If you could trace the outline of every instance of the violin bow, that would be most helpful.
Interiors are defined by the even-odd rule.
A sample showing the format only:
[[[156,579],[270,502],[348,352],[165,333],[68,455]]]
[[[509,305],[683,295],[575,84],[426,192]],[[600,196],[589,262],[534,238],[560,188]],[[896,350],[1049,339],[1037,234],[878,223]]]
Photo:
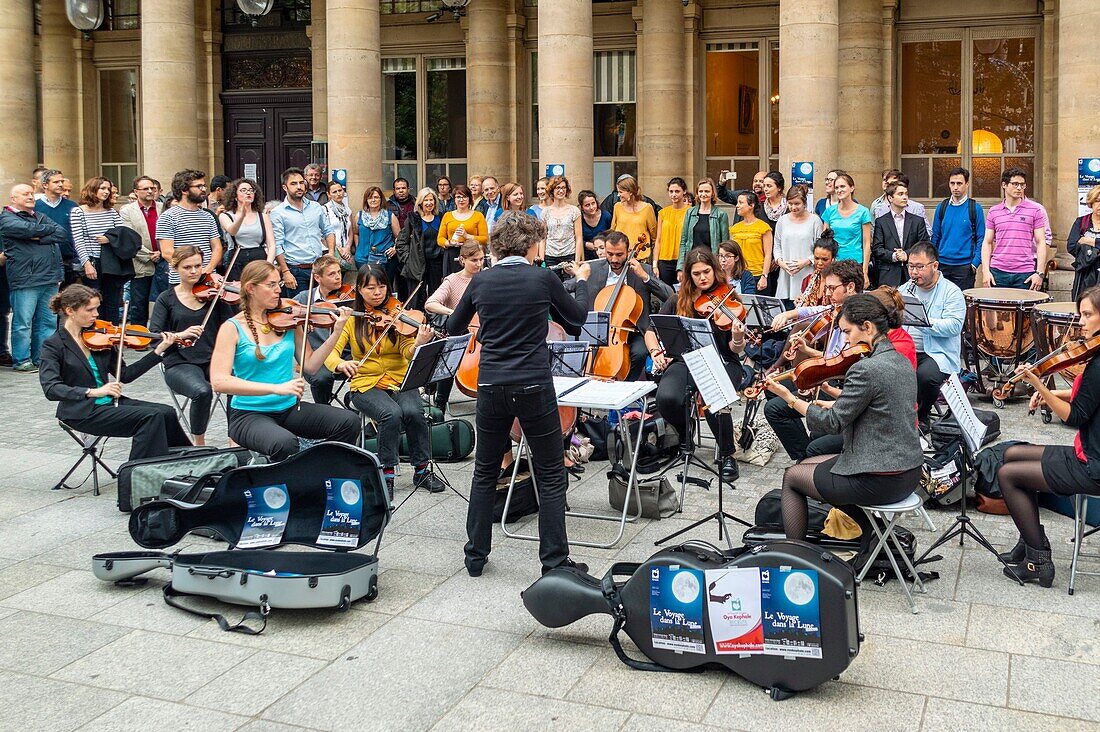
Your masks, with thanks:
[[[306,307],[306,315],[303,327],[301,348],[298,361],[298,373],[304,377],[304,364],[310,326],[310,321],[314,296],[315,279],[311,271],[309,279],[309,284]],[[296,409],[300,411],[302,400],[303,399],[299,398]]]
[[[396,313],[393,314],[390,322],[375,339],[362,358],[357,361],[356,368],[356,374],[373,353],[382,340],[395,325],[400,314],[404,312],[407,306],[415,297],[423,283],[418,283],[406,301],[398,308]],[[344,386],[350,383],[350,377],[340,385],[333,397],[338,397]]]
[[[128,319],[129,300],[125,300],[123,304],[122,318],[120,328],[120,335],[116,365],[115,378],[117,382],[121,383],[121,378],[123,366],[123,353],[125,345],[125,336]],[[120,398],[116,396],[113,405],[116,409],[120,404]]]
[[[211,317],[216,304],[222,296],[228,283],[228,273],[232,271],[236,260],[241,250],[241,247],[235,247],[226,270],[227,274],[222,280],[214,296],[200,325],[200,328],[205,329]]]

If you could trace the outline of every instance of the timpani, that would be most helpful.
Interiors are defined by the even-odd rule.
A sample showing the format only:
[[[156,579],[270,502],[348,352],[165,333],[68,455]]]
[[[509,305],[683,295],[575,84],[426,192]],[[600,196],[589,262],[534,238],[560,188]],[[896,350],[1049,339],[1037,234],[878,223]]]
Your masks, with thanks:
[[[988,364],[987,374],[995,386],[1006,382],[1017,366],[1025,361],[1037,343],[1032,325],[1032,315],[1036,307],[1050,302],[1052,298],[1046,293],[1020,289],[994,287],[968,289],[963,292],[967,307],[966,325],[980,384],[983,372],[978,359],[984,356]],[[995,406],[1004,406],[998,400],[994,399]]]

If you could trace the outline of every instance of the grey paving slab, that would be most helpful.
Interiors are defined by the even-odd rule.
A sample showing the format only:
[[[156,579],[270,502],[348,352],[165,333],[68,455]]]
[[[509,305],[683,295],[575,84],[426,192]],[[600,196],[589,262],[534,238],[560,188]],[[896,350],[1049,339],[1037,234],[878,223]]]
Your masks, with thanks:
[[[324,661],[268,651],[259,651],[241,663],[209,682],[186,698],[185,702],[200,707],[247,716],[254,716],[327,665]]]
[[[920,613],[913,614],[896,581],[891,581],[878,591],[872,589],[870,583],[865,583],[860,587],[859,600],[861,619],[861,631],[867,634],[879,635],[921,642],[925,641],[956,645],[965,645],[967,636],[967,622],[971,605],[930,595],[916,595]]]
[[[973,603],[971,609],[967,638],[969,646],[1004,651],[1016,654],[1031,655],[1061,660],[1100,665],[1100,619],[1054,613],[1005,608]]]
[[[12,672],[0,671],[0,729],[10,730],[58,732],[76,729],[121,703],[127,698],[126,694]]]
[[[228,732],[242,726],[249,719],[207,709],[143,697],[133,697],[80,728],[89,732],[130,732],[137,729],[192,730],[203,732]]]
[[[70,570],[20,593],[6,598],[0,602],[9,607],[74,618],[88,618],[127,599],[128,594],[125,589],[97,580],[90,571]]]
[[[569,691],[600,656],[601,650],[594,646],[554,640],[536,636],[527,638],[499,665],[482,680],[481,685],[529,694],[558,698],[564,698]]]
[[[176,635],[185,635],[206,624],[212,622],[168,606],[164,601],[162,591],[164,582],[153,581],[143,588],[112,588],[121,598],[118,602],[92,615],[89,619],[102,623],[133,629],[138,629]],[[227,612],[226,606],[206,598],[188,598],[187,603],[189,607],[211,612]]]
[[[1000,568],[993,559],[981,558],[979,562],[968,553],[963,562],[955,598],[960,601],[1032,611],[1046,612],[1100,619],[1100,602],[1095,601],[1100,595],[1100,583],[1096,583],[1095,589],[1083,589],[1072,596],[1067,596],[1068,578],[1068,554],[1056,560],[1057,571],[1052,588],[1045,589],[1033,584],[1020,587],[1003,576]]]
[[[620,729],[624,732],[713,732],[723,728],[688,722],[673,718],[639,714],[632,714]],[[728,732],[747,729],[746,727],[734,728],[728,727],[724,729]],[[669,712],[674,714],[676,710],[670,706]]]
[[[0,600],[19,594],[27,589],[41,584],[69,571],[64,567],[44,564],[33,561],[21,561],[9,560],[9,565],[0,570]]]
[[[542,730],[576,730],[585,729],[600,730],[615,729],[626,721],[628,713],[599,707],[507,691],[475,688],[450,710],[431,729],[438,732],[457,732],[467,730],[505,729]]]
[[[16,559],[30,558],[121,522],[121,516],[107,501],[80,496],[68,500],[51,504],[35,511],[19,515],[5,522],[5,530],[0,533],[0,556]]]
[[[1096,666],[1018,655],[1013,655],[1012,660],[1012,674],[1008,706],[1018,709],[1075,718],[1100,724],[1100,696],[1098,692]]]
[[[239,728],[237,732],[299,732],[309,728],[275,722],[261,719],[252,721]]]
[[[0,491],[4,492],[4,499],[0,504],[0,521],[6,520],[70,498],[72,495],[51,491],[44,491],[40,489],[30,490],[0,486]]]
[[[431,538],[413,534],[404,534],[385,539],[379,553],[386,568],[404,570],[417,573],[424,573],[448,577],[460,571],[465,571],[463,563],[463,548],[465,541],[460,538]]]
[[[262,717],[276,721],[313,726],[327,730],[362,729],[363,720],[371,720],[372,730],[425,729],[434,723],[519,643],[519,637],[509,634],[406,618],[395,618],[354,649],[345,658],[330,665],[266,710]]]
[[[423,574],[397,569],[386,569],[385,559],[380,559],[381,570],[379,574],[379,598],[363,608],[375,612],[395,615],[401,613],[430,592],[443,581],[442,576]],[[352,607],[352,612],[363,605]]]
[[[253,654],[252,650],[197,639],[140,631],[134,631],[118,640],[89,654],[54,673],[53,678],[170,700],[180,700]]]
[[[929,699],[925,712],[922,729],[931,732],[950,729],[959,732],[988,732],[992,730],[1027,730],[1031,732],[1078,732],[1095,731],[1099,726],[1094,723],[1062,717],[1051,716],[1003,708],[942,699]]]
[[[125,635],[129,630],[104,624],[21,611],[0,619],[0,667],[8,670],[45,676]]]

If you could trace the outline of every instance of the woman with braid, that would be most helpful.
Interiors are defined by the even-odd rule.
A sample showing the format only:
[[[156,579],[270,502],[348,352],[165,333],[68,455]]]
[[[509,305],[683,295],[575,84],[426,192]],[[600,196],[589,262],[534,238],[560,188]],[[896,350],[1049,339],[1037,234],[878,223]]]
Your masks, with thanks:
[[[288,330],[277,329],[268,322],[268,310],[279,307],[281,282],[277,267],[265,261],[254,261],[245,266],[241,276],[240,314],[221,324],[210,363],[211,383],[215,391],[234,396],[227,414],[229,437],[241,446],[280,462],[299,450],[298,438],[356,443],[360,433],[359,418],[348,410],[301,401],[307,384],[301,373],[311,374],[321,367],[333,348],[350,314],[349,309],[341,308],[330,336],[315,350],[305,343],[304,361],[296,366],[295,359],[301,351],[305,334],[301,326]]]

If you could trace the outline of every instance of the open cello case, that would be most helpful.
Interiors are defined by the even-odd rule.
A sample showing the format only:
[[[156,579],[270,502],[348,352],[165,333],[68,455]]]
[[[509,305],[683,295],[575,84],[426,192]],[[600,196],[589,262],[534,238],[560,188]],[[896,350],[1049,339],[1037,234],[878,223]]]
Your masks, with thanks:
[[[376,455],[342,443],[321,443],[279,463],[239,467],[221,476],[208,500],[200,505],[167,499],[139,505],[130,516],[129,531],[136,544],[148,550],[98,554],[93,557],[93,573],[101,580],[135,585],[144,581],[140,576],[160,567],[171,570],[171,580],[163,590],[167,604],[217,621],[224,630],[254,634],[262,632],[270,609],[335,608],[344,612],[360,597],[370,601],[377,597],[377,552],[391,509]],[[257,608],[234,626],[219,615],[185,607],[178,598],[189,594]],[[213,533],[230,543],[228,550],[188,554],[161,552],[200,528]],[[285,545],[299,545],[327,551],[273,551]],[[249,619],[264,623],[257,631],[244,623]],[[373,553],[354,552],[374,541]]]

